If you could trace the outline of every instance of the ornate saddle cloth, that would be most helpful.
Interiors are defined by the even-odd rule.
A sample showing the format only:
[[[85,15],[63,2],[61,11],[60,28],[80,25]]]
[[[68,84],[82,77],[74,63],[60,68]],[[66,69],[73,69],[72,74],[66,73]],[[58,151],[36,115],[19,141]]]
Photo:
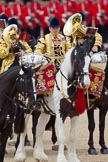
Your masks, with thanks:
[[[90,75],[91,73],[90,79],[91,83],[89,89],[88,90],[90,91],[88,91],[90,95],[91,93],[93,96],[100,97],[103,87],[104,80],[105,78],[105,74],[104,70],[96,67],[92,66],[90,70]]]
[[[36,73],[36,78],[37,84],[36,86],[37,94],[51,94],[53,91],[54,87],[55,73],[56,69],[54,64],[51,60],[51,62],[41,67],[39,71],[37,72]]]
[[[103,87],[105,77],[105,73],[104,71],[106,67],[107,59],[106,53],[103,51],[101,51],[92,55],[92,60],[90,72],[91,76],[90,77],[91,83],[89,89],[89,94],[91,94],[96,97],[100,97]]]

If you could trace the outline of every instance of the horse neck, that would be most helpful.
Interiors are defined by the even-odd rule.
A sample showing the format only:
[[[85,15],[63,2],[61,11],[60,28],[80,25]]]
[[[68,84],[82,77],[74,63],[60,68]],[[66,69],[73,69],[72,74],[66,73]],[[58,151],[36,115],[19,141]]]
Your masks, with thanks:
[[[18,68],[15,68],[14,70],[14,68],[8,71],[2,75],[0,77],[0,88],[1,94],[3,92],[4,93],[5,88],[6,90],[6,92],[9,93],[11,89],[12,92],[12,87],[13,87],[15,83],[20,70],[19,66]]]
[[[70,50],[66,53],[65,58],[62,64],[61,65],[60,69],[67,79],[68,79],[69,76],[72,75],[72,71],[73,71],[72,67],[71,60],[72,49]]]
[[[8,79],[10,84],[13,82],[16,82],[16,80],[19,74],[20,69],[16,69],[16,70],[8,75],[7,75],[6,79]]]

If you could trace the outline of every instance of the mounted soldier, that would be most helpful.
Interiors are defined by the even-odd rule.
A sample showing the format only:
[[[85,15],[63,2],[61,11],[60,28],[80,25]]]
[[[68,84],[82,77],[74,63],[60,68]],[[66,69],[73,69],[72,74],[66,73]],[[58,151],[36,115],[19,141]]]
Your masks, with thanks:
[[[14,65],[18,65],[18,62],[16,61],[17,57],[15,56],[20,56],[25,52],[23,51],[17,51],[16,53],[15,48],[16,47],[19,41],[18,25],[18,23],[16,19],[15,18],[11,18],[8,22],[8,26],[4,29],[2,35],[1,34],[0,45],[0,50],[1,50],[0,54],[0,58],[3,60],[0,73],[1,73],[7,70]],[[26,52],[32,52],[32,49],[28,46],[26,42],[22,41],[21,42],[24,47]]]
[[[72,41],[72,46],[73,46],[77,43],[81,44],[82,46],[83,42],[87,39],[87,37],[94,35],[95,37],[95,42],[93,47],[90,53],[92,61],[91,66],[91,72],[92,74],[94,70],[96,74],[97,73],[101,71],[101,76],[105,75],[102,73],[104,73],[104,69],[106,65],[106,55],[104,45],[103,47],[102,36],[96,31],[99,29],[92,27],[88,27],[82,24],[82,18],[80,13],[77,13],[75,14],[68,19],[64,27],[64,34],[68,36]],[[104,65],[103,69],[100,67],[100,63],[103,63]],[[102,81],[100,77],[100,81],[101,80],[103,86],[103,81],[104,81],[103,77],[102,77]],[[94,97],[96,94],[96,97],[98,92],[95,93],[94,91]],[[89,88],[90,92],[91,93],[92,93],[91,91],[91,87]],[[94,80],[96,79],[94,78],[90,78]],[[98,90],[100,91],[100,87],[97,88],[99,88]],[[98,62],[99,64],[97,64]],[[99,92],[100,93],[102,92]]]
[[[59,63],[60,64],[63,60],[65,53],[71,48],[70,43],[68,39],[66,40],[64,36],[61,34],[60,33],[60,24],[59,19],[58,19],[55,17],[51,19],[49,25],[49,29],[50,33],[45,35],[45,37],[39,39],[34,52],[40,54],[38,53],[43,54],[45,54],[50,57],[50,58],[54,60],[55,63]]]
[[[94,109],[98,107],[99,109],[99,128],[100,132],[99,137],[99,143],[101,147],[100,152],[103,154],[108,154],[108,149],[105,144],[104,136],[105,122],[105,118],[107,111],[106,107],[102,105],[106,104],[105,103],[105,99],[107,98],[107,90],[105,90],[105,85],[104,85],[107,81],[106,68],[107,70],[107,56],[106,51],[103,45],[103,39],[101,35],[97,32],[95,34],[95,42],[93,47],[90,53],[92,61],[91,64],[91,71],[90,69],[91,77],[90,76],[91,83],[87,93],[87,108],[88,123],[89,135],[88,146],[89,144],[88,154],[96,155],[98,154],[94,146],[93,135],[94,130],[95,128]],[[80,15],[78,14],[76,14],[69,18],[64,27],[64,34],[68,36],[74,40],[72,43],[76,43],[76,39],[78,42],[79,40],[80,33],[82,33],[82,35],[80,38],[83,44],[84,39],[86,39],[85,35],[85,33],[89,35],[87,35],[86,36],[88,36],[95,33],[88,31],[88,33],[87,32],[87,27],[84,27],[82,23],[81,22]],[[75,23],[74,19],[77,20]],[[72,25],[74,24],[74,28]],[[93,28],[88,28],[91,29]],[[76,29],[75,27],[76,25]]]
[[[47,78],[47,76],[41,75],[41,73],[38,74],[37,79],[39,83],[39,87],[46,89],[45,93],[49,91],[50,92],[52,92],[54,85],[54,79],[55,71],[59,69],[60,64],[63,62],[65,53],[71,48],[70,40],[61,34],[60,33],[60,23],[58,18],[55,17],[51,19],[49,25],[49,34],[47,34],[42,38],[39,39],[35,49],[34,52],[36,54],[42,54],[46,56],[50,59],[50,67],[47,66],[47,68],[51,70],[53,67],[52,74],[47,74],[49,75],[53,75],[53,82],[51,78],[51,80],[49,80],[49,76],[47,81],[43,82],[45,80],[42,78]],[[50,91],[50,87],[51,85],[51,89]],[[55,68],[56,66],[56,70]],[[49,86],[48,84],[49,82]],[[45,87],[47,86],[47,88]],[[46,84],[47,82],[47,85]]]
[[[87,27],[83,25],[82,15],[79,13],[77,13],[75,14],[68,19],[63,29],[64,33],[68,39],[70,39],[71,46],[74,47],[78,42],[81,46],[83,43],[89,35],[87,35],[86,32]],[[105,68],[106,62],[106,56],[102,42],[102,36],[98,33],[96,33],[95,38],[95,42],[91,52],[90,53],[92,56],[92,62],[95,62],[91,64],[93,68],[95,64],[95,68],[98,65],[99,67],[100,69],[100,63],[104,63],[103,64]],[[46,127],[47,130],[48,128],[48,131],[51,127],[53,131],[52,133],[53,137],[52,139],[55,141],[56,141],[56,137],[54,128],[54,121],[53,117],[52,117]],[[93,33],[90,34],[94,34],[97,29],[95,28],[93,28]],[[102,73],[104,72],[102,68],[101,71],[101,76],[105,75]],[[55,147],[51,147],[55,150],[58,148]],[[103,81],[104,81],[102,78],[101,82],[103,85]],[[96,97],[95,95],[97,94],[94,94],[94,98]],[[89,32],[87,33],[89,34]],[[97,61],[98,63],[97,65]],[[96,74],[96,71],[95,72]],[[99,92],[100,94],[100,91]]]

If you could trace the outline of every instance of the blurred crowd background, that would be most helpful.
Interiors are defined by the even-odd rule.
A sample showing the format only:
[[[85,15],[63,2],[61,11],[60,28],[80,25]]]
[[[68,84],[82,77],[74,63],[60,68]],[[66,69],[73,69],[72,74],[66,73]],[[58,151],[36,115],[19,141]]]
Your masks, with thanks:
[[[37,39],[41,36],[43,36],[48,33],[49,33],[48,27],[49,23],[49,21],[52,17],[56,17],[59,18],[61,26],[61,32],[66,21],[71,15],[77,12],[79,12],[82,14],[83,22],[85,25],[98,27],[98,31],[103,37],[103,42],[106,43],[108,42],[108,0],[0,0],[0,14],[4,13],[10,18],[15,17],[18,21],[19,27],[21,30],[26,32],[32,35]]]

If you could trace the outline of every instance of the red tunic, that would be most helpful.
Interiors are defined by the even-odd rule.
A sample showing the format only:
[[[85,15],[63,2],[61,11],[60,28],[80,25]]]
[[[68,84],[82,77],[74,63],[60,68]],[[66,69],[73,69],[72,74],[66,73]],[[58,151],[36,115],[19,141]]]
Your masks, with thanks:
[[[50,15],[49,12],[49,7],[47,6],[41,6],[40,17],[40,24],[42,27],[43,28],[48,28],[49,24],[49,22],[50,16],[48,15]]]
[[[91,10],[92,12],[92,20],[93,24],[92,25],[96,26],[103,25],[103,20],[101,18],[101,6],[99,2],[93,2],[95,3],[92,2]]]
[[[38,2],[34,1],[33,3],[32,1],[31,8],[34,10],[32,11],[39,15],[41,6],[42,5]]]
[[[60,21],[61,27],[63,27],[68,17],[68,13],[67,10],[68,12],[67,5],[61,4],[60,4],[59,8],[58,17]]]
[[[75,13],[76,13],[75,6],[76,6],[76,2],[74,1],[68,1],[67,4],[68,11],[70,14],[70,16]]]
[[[3,11],[4,13],[4,11],[6,7],[5,5],[0,5],[0,15]]]
[[[34,13],[33,13],[31,8],[26,6],[24,6],[23,9],[22,16],[21,14],[21,19],[23,23],[23,27],[26,29],[32,28],[30,29],[32,29],[36,28],[37,24],[36,25],[35,18]]]
[[[4,13],[9,17],[7,18],[11,18],[15,16],[14,12],[14,8],[7,7],[4,11]]]
[[[91,14],[92,11],[90,6],[92,5],[90,0],[86,0],[84,4],[85,11],[84,12],[86,20],[86,25],[91,25],[92,23],[92,12]]]
[[[57,11],[58,13],[57,6],[58,5],[57,2],[55,2],[51,1],[50,3],[49,1],[49,7],[50,13],[50,17],[57,17]]]
[[[106,24],[108,24],[108,1],[106,0],[101,0],[100,5],[101,3],[102,15],[103,22],[104,26]]]
[[[21,17],[22,13],[22,9],[24,5],[23,4],[19,4],[15,3],[14,5],[14,9],[15,17],[16,15],[19,19]]]

